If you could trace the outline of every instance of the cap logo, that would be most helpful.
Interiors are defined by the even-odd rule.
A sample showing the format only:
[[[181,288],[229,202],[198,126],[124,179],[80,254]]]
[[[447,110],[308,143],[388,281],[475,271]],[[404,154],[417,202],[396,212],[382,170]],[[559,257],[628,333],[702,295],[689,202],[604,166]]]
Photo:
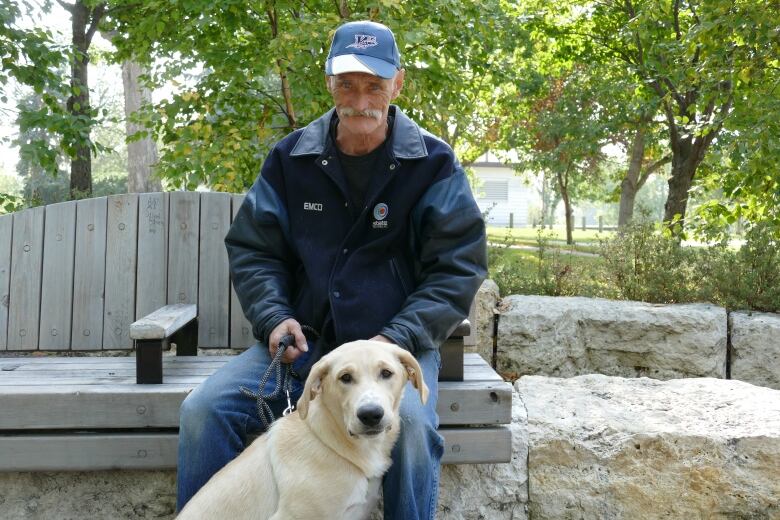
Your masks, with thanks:
[[[377,36],[361,34],[355,34],[355,42],[345,47],[348,48],[364,49],[378,45],[376,37]]]

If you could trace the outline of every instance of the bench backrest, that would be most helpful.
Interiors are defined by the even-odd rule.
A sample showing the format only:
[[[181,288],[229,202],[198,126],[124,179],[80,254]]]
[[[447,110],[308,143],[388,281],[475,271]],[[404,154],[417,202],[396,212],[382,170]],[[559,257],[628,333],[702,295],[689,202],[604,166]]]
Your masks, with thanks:
[[[230,283],[227,256],[223,240],[244,196],[208,192],[171,192],[118,195],[67,202],[29,209],[0,217],[0,350],[100,350],[132,348],[128,327],[132,322],[169,303],[196,303],[199,311],[199,346],[208,348],[245,347],[253,342],[250,325],[245,318]]]

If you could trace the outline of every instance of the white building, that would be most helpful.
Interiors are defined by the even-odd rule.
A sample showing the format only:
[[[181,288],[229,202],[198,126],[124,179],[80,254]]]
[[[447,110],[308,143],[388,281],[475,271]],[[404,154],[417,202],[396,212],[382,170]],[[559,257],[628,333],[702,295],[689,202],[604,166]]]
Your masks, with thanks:
[[[513,227],[525,227],[531,225],[531,215],[532,211],[538,212],[541,205],[541,200],[537,190],[522,177],[518,175],[512,167],[503,163],[493,153],[489,152],[483,155],[470,165],[476,174],[477,184],[474,189],[474,194],[479,207],[483,214],[487,213],[486,221],[488,225],[501,226],[509,226],[511,221]]]

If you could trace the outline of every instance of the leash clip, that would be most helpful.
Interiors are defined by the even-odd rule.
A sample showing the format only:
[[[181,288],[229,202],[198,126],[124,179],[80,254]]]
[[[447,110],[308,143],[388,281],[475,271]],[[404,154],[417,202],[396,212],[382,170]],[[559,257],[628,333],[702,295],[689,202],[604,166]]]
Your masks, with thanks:
[[[295,411],[295,406],[291,403],[290,393],[289,389],[285,388],[286,397],[287,401],[287,409],[286,407],[281,415],[286,416]]]

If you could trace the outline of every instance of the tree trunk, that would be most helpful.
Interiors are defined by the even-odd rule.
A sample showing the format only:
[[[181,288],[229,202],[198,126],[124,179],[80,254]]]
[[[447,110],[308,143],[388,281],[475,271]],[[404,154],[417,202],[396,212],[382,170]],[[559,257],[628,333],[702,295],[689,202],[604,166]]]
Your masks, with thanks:
[[[571,201],[568,192],[568,175],[571,165],[569,165],[564,173],[557,173],[558,186],[560,195],[564,203],[566,227],[566,240],[569,245],[573,244],[572,225],[573,227]]]
[[[642,164],[644,158],[645,140],[645,127],[639,127],[635,134],[631,149],[631,153],[628,171],[621,183],[621,192],[619,210],[618,228],[623,228],[629,223],[633,215],[636,194],[639,188],[638,182]]]
[[[669,188],[668,196],[665,205],[664,221],[668,226],[676,222],[682,227],[684,222],[689,194],[695,171],[695,166],[689,161],[679,159],[675,157],[672,162],[672,171],[671,176],[668,182]],[[679,214],[679,220],[674,220]]]
[[[89,116],[90,109],[89,100],[88,75],[88,65],[89,59],[87,53],[89,45],[87,38],[87,25],[89,21],[89,9],[79,0],[72,7],[72,39],[74,56],[71,61],[71,84],[72,92],[67,102],[68,112],[75,116]],[[92,193],[91,154],[89,142],[76,145],[76,156],[71,158],[70,197],[74,199],[89,197]]]
[[[676,139],[672,143],[672,163],[671,176],[668,182],[669,190],[665,207],[664,222],[673,229],[674,234],[678,236],[683,228],[689,194],[697,167],[703,156],[703,150],[698,150],[690,137]],[[681,227],[676,228],[675,222]]]
[[[152,178],[153,168],[158,159],[156,144],[152,137],[148,136],[128,143],[128,193],[162,191],[161,180]],[[140,109],[142,105],[151,103],[151,91],[139,83],[139,76],[145,72],[141,64],[133,61],[125,61],[122,66],[122,75],[123,79],[126,123],[126,135],[129,137],[136,133],[145,129],[143,125],[131,121],[131,116]]]

